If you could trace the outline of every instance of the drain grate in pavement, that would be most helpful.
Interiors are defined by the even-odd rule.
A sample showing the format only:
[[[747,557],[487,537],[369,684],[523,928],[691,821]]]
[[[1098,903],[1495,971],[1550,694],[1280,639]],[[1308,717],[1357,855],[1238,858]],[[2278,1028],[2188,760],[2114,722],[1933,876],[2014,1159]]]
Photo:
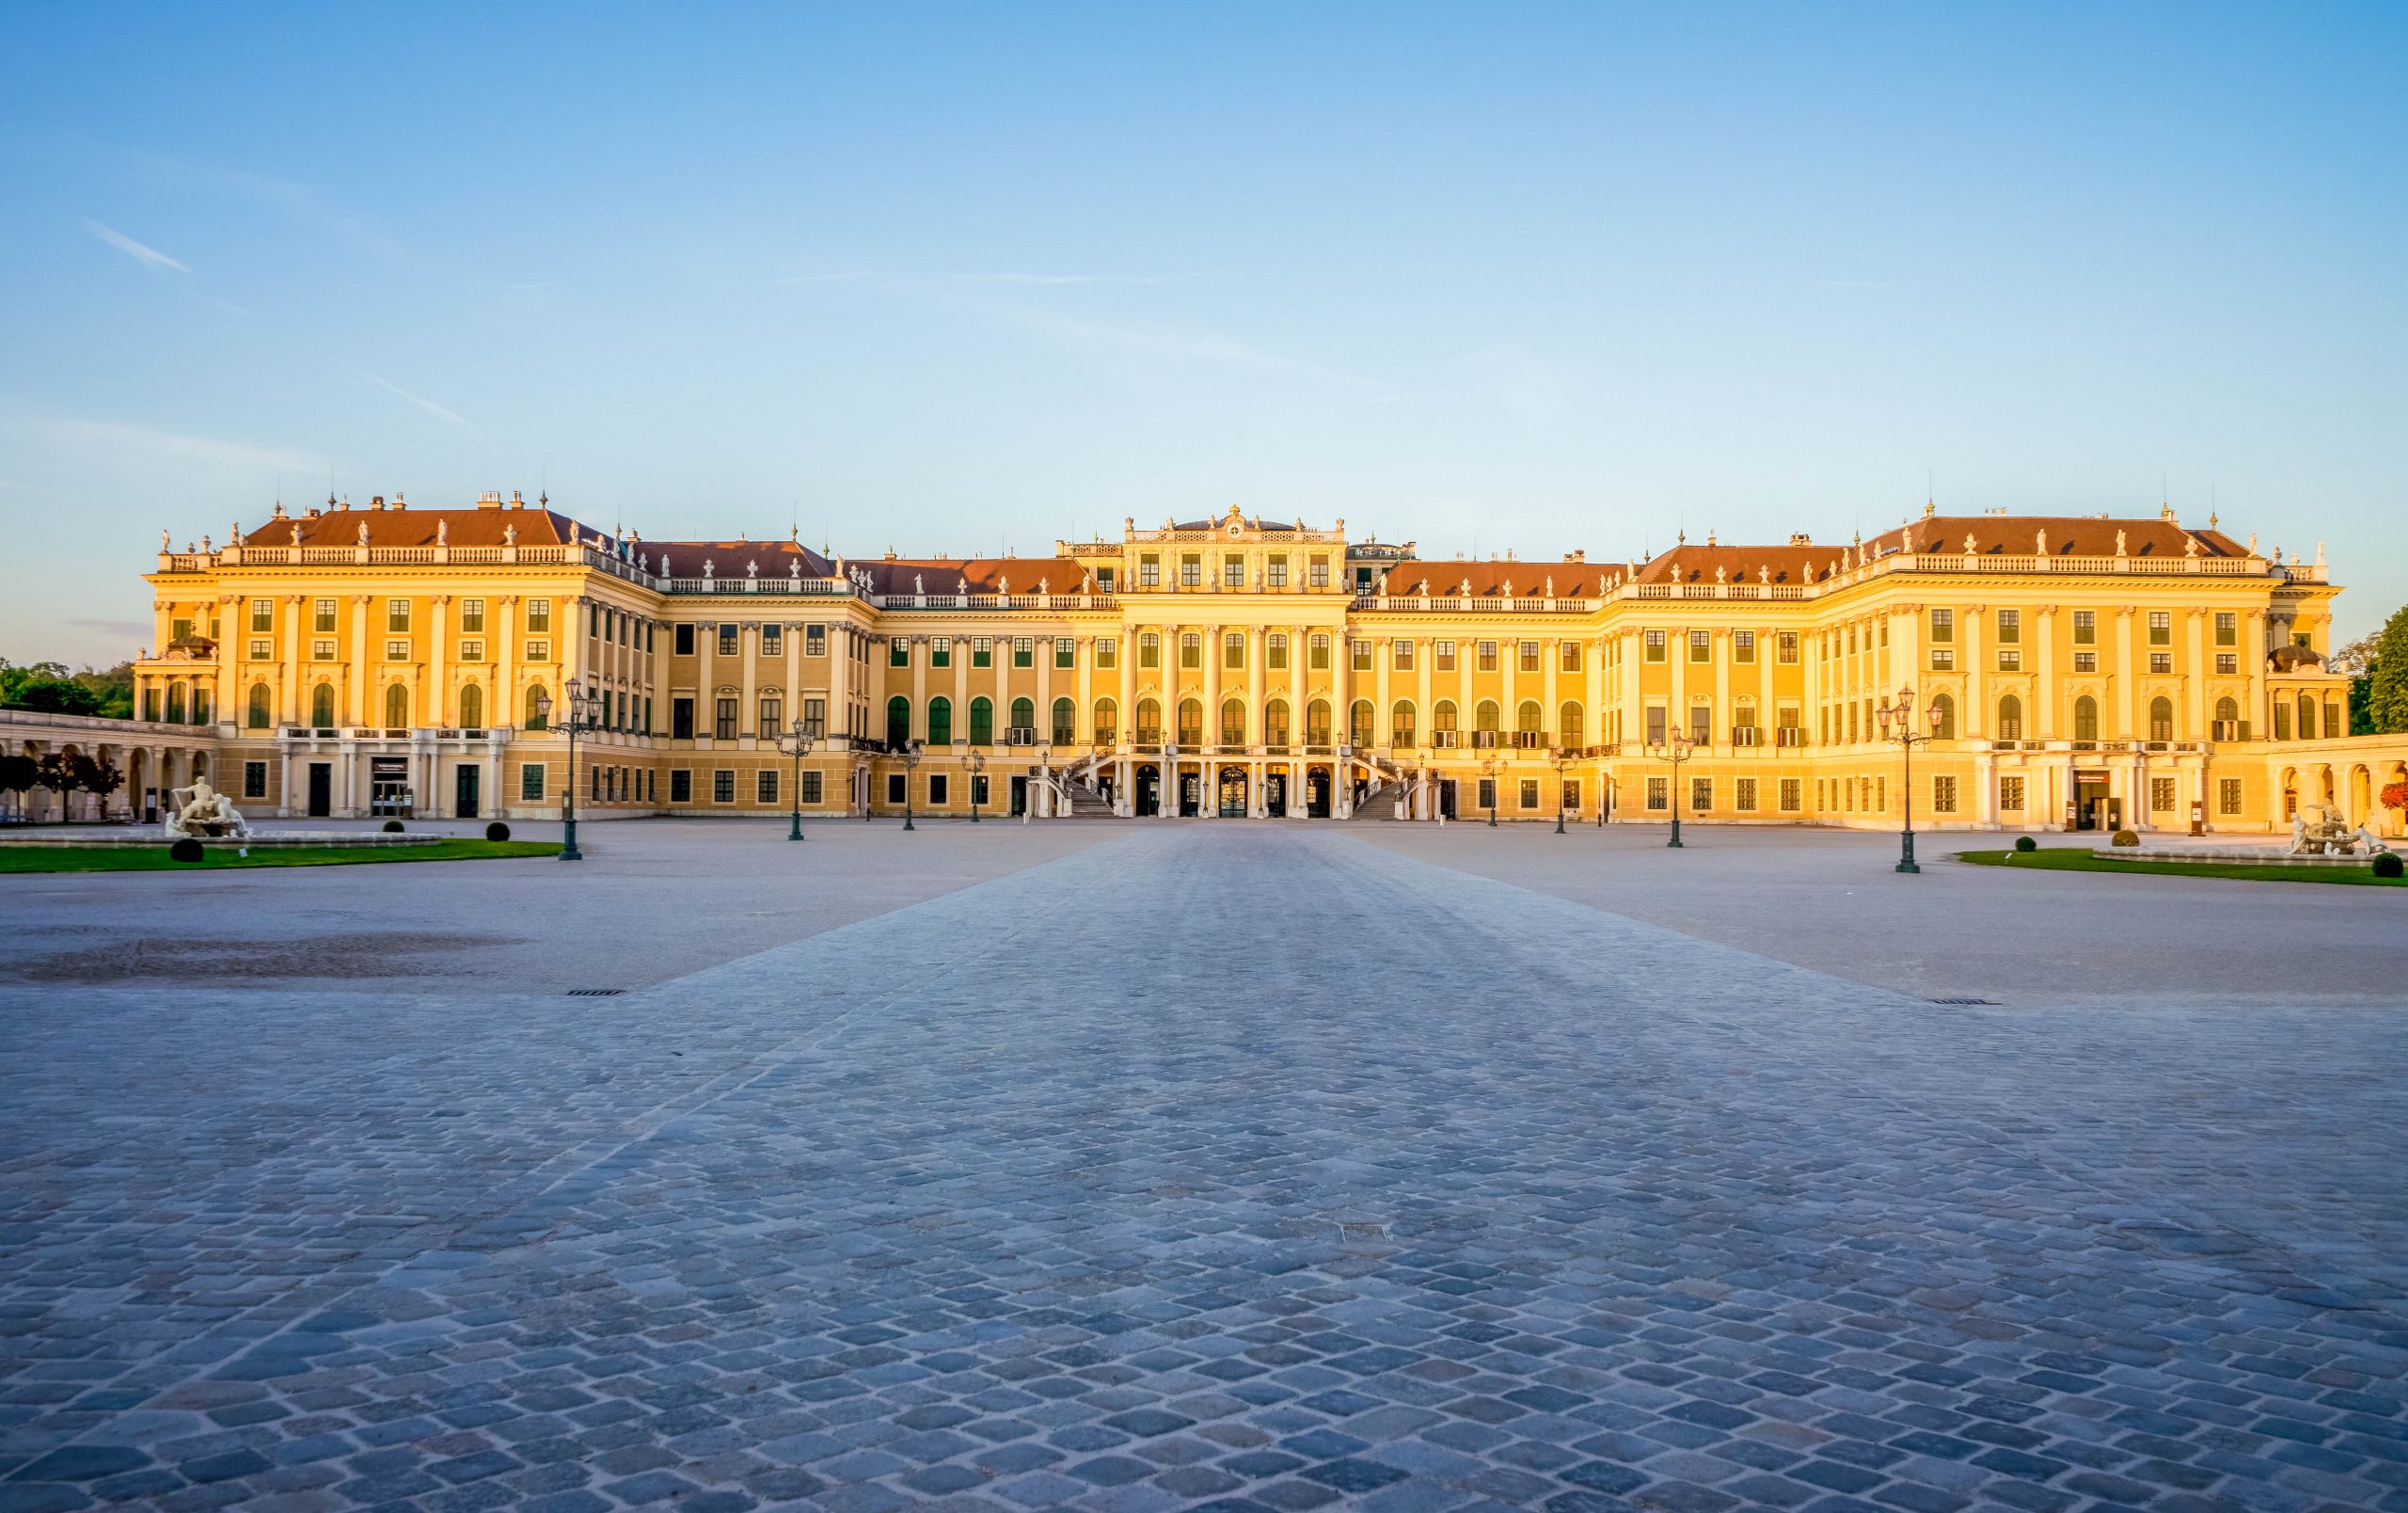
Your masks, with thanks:
[[[1964,996],[1945,996],[1929,999],[1931,1003],[1940,1005],[1961,1006],[2001,1006],[1999,1001],[1977,997]]]
[[[602,996],[623,995],[626,990],[623,988],[612,987],[610,988],[592,988],[569,990],[567,995],[576,996]]]

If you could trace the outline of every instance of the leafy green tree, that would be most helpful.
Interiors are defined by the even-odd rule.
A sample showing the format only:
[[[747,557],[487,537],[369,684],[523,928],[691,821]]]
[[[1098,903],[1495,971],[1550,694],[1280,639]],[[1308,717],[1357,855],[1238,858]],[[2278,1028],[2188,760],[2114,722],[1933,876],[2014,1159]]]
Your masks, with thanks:
[[[17,795],[17,809],[21,816],[25,813],[30,790],[40,784],[40,766],[34,758],[19,754],[0,755],[0,791]]]
[[[71,769],[76,788],[94,794],[102,813],[105,817],[108,796],[124,786],[124,773],[107,757],[93,758],[80,754],[71,758]]]
[[[2364,679],[2367,685],[2365,707],[2368,733],[2408,732],[2408,605],[2395,612],[2381,631]],[[2353,730],[2358,729],[2353,688]]]

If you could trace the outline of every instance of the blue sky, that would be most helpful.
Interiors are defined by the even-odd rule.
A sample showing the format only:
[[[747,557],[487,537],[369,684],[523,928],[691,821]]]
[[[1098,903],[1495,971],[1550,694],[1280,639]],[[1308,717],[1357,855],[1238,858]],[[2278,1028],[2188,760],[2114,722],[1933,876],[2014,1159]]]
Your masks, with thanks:
[[[336,492],[451,504],[511,487],[648,535],[802,533],[848,552],[1013,549],[1237,505],[1457,550],[1631,555],[1711,528],[1726,539],[1874,534],[1935,497],[1946,510],[2178,512],[2304,552],[2327,541],[2353,634],[2405,600],[2408,353],[2408,7],[1386,7],[13,8],[0,23],[0,513],[13,528],[0,596],[0,655],[112,661],[146,639],[150,551]]]

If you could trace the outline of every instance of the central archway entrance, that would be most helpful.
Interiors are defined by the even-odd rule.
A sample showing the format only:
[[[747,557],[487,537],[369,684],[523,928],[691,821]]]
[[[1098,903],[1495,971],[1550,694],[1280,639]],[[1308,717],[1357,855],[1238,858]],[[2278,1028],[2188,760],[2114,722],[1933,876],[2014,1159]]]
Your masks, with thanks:
[[[1225,819],[1245,818],[1247,814],[1248,777],[1244,768],[1225,767],[1220,770],[1218,777],[1218,816]]]
[[[1316,766],[1308,770],[1306,780],[1307,812],[1308,818],[1329,818],[1331,813],[1331,774],[1328,768]]]

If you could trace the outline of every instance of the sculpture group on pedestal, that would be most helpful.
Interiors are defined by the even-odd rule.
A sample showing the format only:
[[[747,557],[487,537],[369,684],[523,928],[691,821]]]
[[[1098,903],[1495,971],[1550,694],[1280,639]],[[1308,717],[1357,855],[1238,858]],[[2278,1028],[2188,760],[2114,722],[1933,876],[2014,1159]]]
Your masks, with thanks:
[[[2352,827],[2339,810],[2327,803],[2314,802],[2304,804],[2293,814],[2290,854],[2344,856],[2360,853],[2373,855],[2388,852],[2388,846],[2365,826]]]
[[[166,836],[171,839],[193,837],[247,837],[251,833],[240,813],[226,796],[216,790],[205,778],[197,777],[191,786],[172,788],[164,821]]]

